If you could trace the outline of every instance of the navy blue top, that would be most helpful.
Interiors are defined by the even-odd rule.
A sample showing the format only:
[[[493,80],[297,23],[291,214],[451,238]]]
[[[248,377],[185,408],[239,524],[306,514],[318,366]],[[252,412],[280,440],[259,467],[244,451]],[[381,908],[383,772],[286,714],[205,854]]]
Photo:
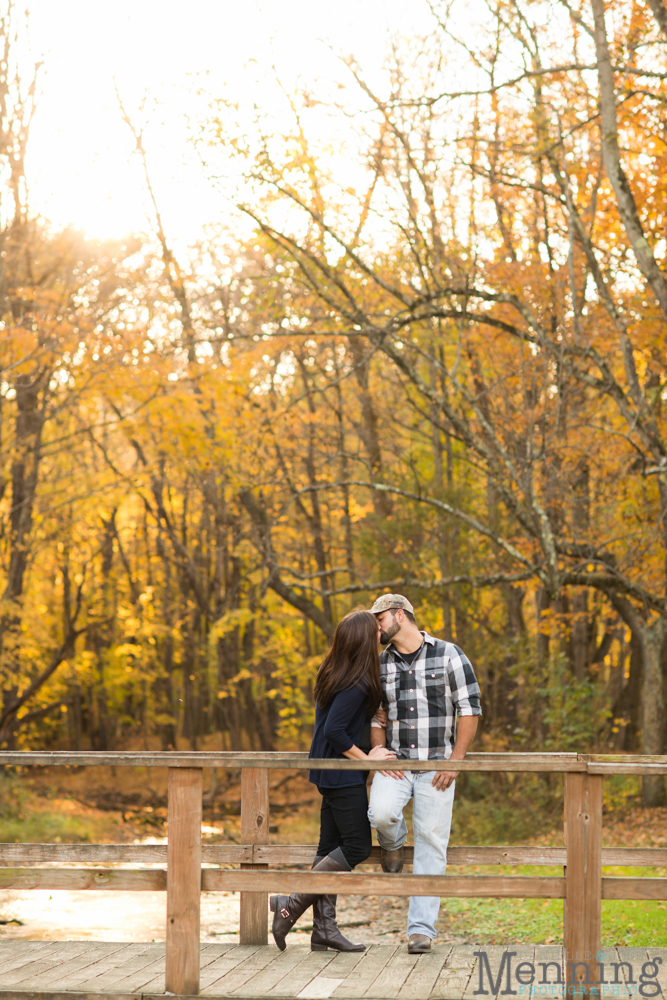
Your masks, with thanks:
[[[314,732],[309,757],[318,759],[335,758],[344,758],[344,752],[359,744],[366,719],[366,708],[367,692],[357,685],[339,692],[325,708],[316,707]],[[321,770],[310,770],[309,780],[322,788],[335,788],[363,784],[365,780],[362,771]]]

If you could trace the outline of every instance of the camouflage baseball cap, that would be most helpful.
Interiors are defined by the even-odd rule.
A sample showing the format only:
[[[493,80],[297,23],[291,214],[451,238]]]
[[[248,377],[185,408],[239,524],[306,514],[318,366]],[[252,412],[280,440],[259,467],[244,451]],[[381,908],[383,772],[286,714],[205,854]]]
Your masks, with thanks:
[[[414,609],[412,604],[404,596],[395,594],[385,594],[378,598],[370,610],[374,614],[378,614],[390,609],[402,609],[409,612],[414,615]]]

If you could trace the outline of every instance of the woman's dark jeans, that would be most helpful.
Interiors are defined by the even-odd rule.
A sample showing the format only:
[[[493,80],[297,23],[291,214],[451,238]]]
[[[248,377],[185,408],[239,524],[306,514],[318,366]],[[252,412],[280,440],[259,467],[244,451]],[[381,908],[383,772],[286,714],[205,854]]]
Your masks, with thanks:
[[[368,807],[366,784],[333,788],[319,788],[322,796],[320,838],[317,855],[323,857],[340,847],[350,867],[353,868],[367,859],[371,852],[372,845],[371,830],[367,815]]]

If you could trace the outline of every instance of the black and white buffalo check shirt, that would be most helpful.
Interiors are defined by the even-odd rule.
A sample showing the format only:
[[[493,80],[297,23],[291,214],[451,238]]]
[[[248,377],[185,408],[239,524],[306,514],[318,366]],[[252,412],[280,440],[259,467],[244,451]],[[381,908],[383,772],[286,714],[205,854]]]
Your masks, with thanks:
[[[422,631],[424,642],[412,663],[406,663],[391,643],[380,656],[380,669],[382,686],[387,706],[386,746],[402,758],[423,760],[432,759],[448,759],[453,751],[455,739],[455,716],[481,716],[480,690],[472,665],[461,649],[450,642],[435,638]]]

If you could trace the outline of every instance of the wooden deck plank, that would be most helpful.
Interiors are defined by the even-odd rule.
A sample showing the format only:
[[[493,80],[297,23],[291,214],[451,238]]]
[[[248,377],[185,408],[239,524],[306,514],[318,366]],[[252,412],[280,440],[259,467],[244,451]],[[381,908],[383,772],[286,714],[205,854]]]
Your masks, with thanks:
[[[112,982],[114,990],[120,992],[136,992],[140,990],[142,984],[150,980],[164,967],[165,957],[165,942],[150,943],[146,951],[136,957],[134,961],[131,961],[118,971],[118,975]]]
[[[480,950],[472,946],[455,946],[449,956],[435,983],[430,995],[434,998],[446,997],[452,1000],[463,997],[471,980],[471,975],[478,959],[473,955],[473,951]]]
[[[503,956],[506,952],[515,953],[519,950],[516,946],[495,946],[476,946],[470,949],[471,952],[480,951],[486,952],[493,978],[496,979],[503,960]],[[480,959],[473,956],[475,963],[472,969],[467,983],[462,994],[463,1000],[473,1000],[479,987],[479,965]],[[490,996],[497,997],[498,993],[502,993],[506,979],[505,974],[499,985],[498,991],[494,993],[485,974],[483,987],[489,991]],[[512,957],[512,971],[513,973],[515,959]],[[513,980],[512,987],[517,989]]]
[[[561,945],[546,946],[538,945],[535,950],[535,958],[534,962],[536,970],[535,983],[531,986],[530,993],[531,998],[540,995],[540,986],[555,985],[558,979],[556,967],[547,963],[555,962],[560,970],[560,980],[565,984],[564,959],[564,951]],[[543,964],[547,968],[542,968]]]
[[[377,977],[365,992],[364,997],[374,1000],[389,1000],[396,997],[406,979],[413,970],[421,956],[408,954],[406,946],[398,949],[384,966]]]
[[[224,975],[240,965],[244,961],[259,950],[259,946],[233,946],[228,953],[216,959],[202,970],[200,986],[200,991],[204,992],[214,983],[219,981]]]
[[[34,988],[46,987],[50,990],[71,989],[80,981],[85,981],[89,974],[92,966],[104,960],[111,960],[127,949],[128,945],[124,943],[95,942],[94,947],[85,949],[80,955],[44,974],[36,984]]]
[[[289,972],[277,981],[276,985],[265,993],[265,997],[295,997],[330,964],[334,957],[335,953],[330,951],[310,951],[307,945],[303,959]]]
[[[660,995],[662,1000],[667,996],[667,950],[663,948],[655,948],[650,946],[646,948],[647,954],[647,961],[653,961],[656,957],[662,959],[662,964],[658,964],[656,967],[658,973],[655,979],[660,987],[661,991]]]
[[[306,946],[295,945],[289,947],[284,951],[277,954],[273,960],[263,969],[259,971],[234,992],[234,995],[249,997],[262,997],[280,981],[303,960],[307,951]]]
[[[364,996],[365,992],[372,984],[380,973],[383,967],[391,958],[397,950],[398,946],[394,945],[372,945],[363,955],[362,959],[355,968],[334,992],[332,996],[336,998],[345,998],[345,1000],[355,1000]]]
[[[101,988],[100,983],[106,974],[115,973],[116,978],[123,974],[126,964],[134,958],[140,945],[124,942],[119,942],[118,951],[110,951],[105,955],[91,956],[91,963],[69,976],[65,983],[61,980],[54,984],[59,989],[74,989],[80,992],[86,992],[91,989],[96,992]],[[88,983],[94,984],[86,989],[81,988]]]
[[[350,976],[357,967],[367,953],[368,948],[365,952],[336,952],[330,965],[327,969],[327,977],[336,978],[343,980]]]
[[[153,984],[152,989],[163,993],[165,988],[164,984],[165,974],[166,955],[164,953],[160,956],[147,964],[140,970],[114,984],[114,990],[141,992],[148,989],[149,984]]]
[[[264,968],[277,958],[279,952],[276,946],[238,946],[237,951],[246,950],[249,955],[246,960],[235,962],[232,968],[219,970],[215,979],[211,980],[207,988],[207,992],[217,995],[230,995],[237,989],[241,987],[258,972]]]
[[[30,988],[33,980],[45,973],[55,969],[61,964],[82,953],[91,942],[51,942],[55,946],[48,950],[42,955],[38,956],[37,960],[11,972],[2,975],[2,984],[5,987],[21,985],[24,989]]]
[[[142,992],[148,990],[153,990],[161,992],[164,990],[165,968],[165,964],[163,958],[159,958],[150,963],[150,968],[157,971],[153,978],[142,987]],[[210,944],[205,946],[201,949],[200,956],[201,968],[204,968],[219,958],[233,946],[231,945]],[[98,980],[93,979],[88,987],[90,989],[96,988],[95,985]],[[121,967],[117,970],[122,976],[124,968]]]
[[[48,946],[53,942],[36,941],[32,942],[22,941],[5,941],[0,944],[0,974],[18,968],[26,963],[34,960],[40,955],[48,951]]]
[[[165,967],[160,963],[154,971],[155,973],[151,979],[143,984],[141,988],[142,994],[146,992],[164,992],[166,988],[165,985]],[[212,963],[222,956],[219,952],[221,945],[210,945],[204,947],[200,953],[200,973],[202,968]],[[222,946],[229,949],[234,946]],[[207,949],[214,949],[212,952]]]
[[[301,1000],[324,1000],[333,996],[336,991],[343,983],[364,957],[364,952],[353,952],[343,953],[334,953],[334,957],[328,966],[300,991],[296,996]]]
[[[200,970],[211,965],[219,959],[223,957],[225,953],[233,947],[233,945],[222,945],[215,943],[210,943],[200,948]],[[165,966],[159,964],[152,978],[141,987],[142,993],[155,991],[160,992],[165,990]]]
[[[453,949],[453,945],[434,945],[430,953],[421,956],[418,963],[410,973],[397,994],[398,1000],[422,1000],[422,998],[429,997],[436,981],[441,971]]]
[[[120,980],[126,978],[133,969],[154,960],[156,950],[160,944],[144,942],[129,944],[126,950],[119,956],[114,956],[103,970],[95,968],[91,968],[87,977],[78,983],[77,989],[83,992],[90,991],[104,991],[115,985]]]

